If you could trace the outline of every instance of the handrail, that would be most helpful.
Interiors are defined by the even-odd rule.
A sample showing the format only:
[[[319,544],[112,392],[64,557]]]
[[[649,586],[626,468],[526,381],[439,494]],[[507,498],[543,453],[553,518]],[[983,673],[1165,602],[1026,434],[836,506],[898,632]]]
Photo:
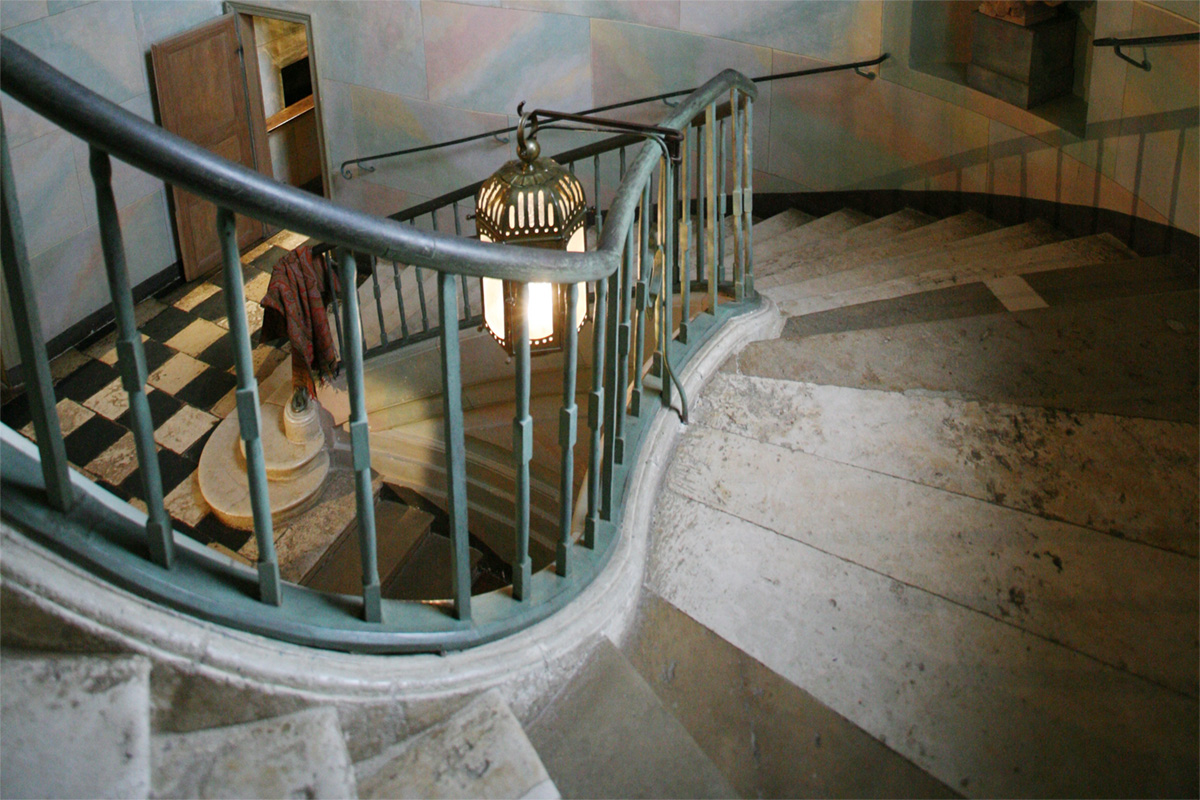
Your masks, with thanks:
[[[1093,40],[1093,47],[1113,47],[1114,54],[1130,64],[1146,71],[1150,71],[1151,66],[1148,60],[1136,61],[1120,51],[1123,46],[1140,46],[1144,47],[1153,46],[1175,45],[1191,42],[1200,42],[1200,32],[1136,37],[1110,37]]]
[[[29,372],[37,444],[0,425],[4,517],[102,578],[161,603],[211,621],[301,644],[367,652],[437,652],[468,647],[520,631],[569,603],[600,574],[615,552],[638,452],[658,415],[687,408],[677,373],[731,318],[760,304],[753,286],[753,102],[758,89],[747,77],[727,69],[690,94],[659,125],[681,133],[679,163],[663,155],[658,140],[616,137],[574,151],[591,154],[599,246],[590,252],[570,253],[486,243],[437,232],[437,207],[430,208],[432,234],[395,219],[372,217],[262,177],[138,118],[58,72],[19,45],[0,38],[0,79],[7,94],[89,144],[106,274],[118,321],[117,368],[128,398],[147,513],[140,512],[68,468],[45,347],[37,317],[36,282],[29,264],[3,124],[0,128],[3,180],[0,238],[5,283],[25,321],[15,333]],[[165,508],[147,396],[146,360],[126,268],[125,240],[113,195],[109,154],[214,204],[236,377],[236,417],[227,418],[242,443],[257,556],[250,568],[228,563],[175,530]],[[284,581],[274,539],[260,406],[241,283],[236,214],[251,216],[321,240],[334,248],[342,301],[332,300],[349,396],[349,465],[352,469],[362,584],[361,594],[331,595]],[[467,277],[513,280],[519,298],[535,280],[571,284],[566,320],[588,292],[592,336],[588,354],[570,325],[562,356],[563,394],[554,423],[558,426],[560,495],[552,566],[531,556],[531,518],[551,515],[531,505],[533,434],[529,330],[523,314],[516,315],[513,366],[472,364],[472,381],[514,370],[513,469],[512,585],[472,596],[467,522],[478,496],[468,497],[464,371],[459,329],[471,319]],[[400,279],[416,276],[422,331],[400,336],[399,346],[436,335],[441,372],[441,440],[451,576],[450,600],[410,601],[383,599],[372,486],[371,435],[365,400],[363,319],[358,296],[373,289],[383,345],[387,345],[376,261],[392,261],[401,329],[406,325]],[[611,204],[601,189],[600,156],[618,147],[621,180]],[[578,441],[586,455],[587,490],[574,499],[576,423],[588,430]],[[433,270],[437,320],[431,324],[422,269]],[[576,403],[585,364],[589,373],[586,416]],[[358,287],[356,260],[365,265],[373,283]],[[692,285],[708,293],[707,303],[689,303]],[[586,506],[581,529],[574,524],[576,506]],[[455,235],[461,231],[457,206],[453,207]],[[624,147],[641,144],[630,161]]]
[[[374,171],[374,167],[364,165],[369,162],[423,152],[471,142],[516,131],[516,126],[510,126],[456,139],[343,161],[339,168],[343,177],[348,180],[354,178],[349,166],[358,166],[368,173]],[[869,79],[873,79],[875,74],[861,72],[864,68],[878,65],[890,57],[885,53],[873,59],[761,76],[750,79],[755,83],[769,82],[777,80],[849,70]],[[589,115],[667,99],[693,93],[699,86],[596,107],[578,112],[578,116]]]

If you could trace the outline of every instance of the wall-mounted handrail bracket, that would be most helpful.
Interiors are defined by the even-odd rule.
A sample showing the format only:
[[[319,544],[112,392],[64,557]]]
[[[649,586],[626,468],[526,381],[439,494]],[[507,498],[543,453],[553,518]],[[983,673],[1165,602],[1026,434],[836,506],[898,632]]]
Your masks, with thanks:
[[[1145,71],[1151,71],[1151,65],[1145,54],[1145,48],[1152,46],[1164,46],[1200,42],[1200,32],[1195,33],[1173,34],[1155,36],[1133,37],[1109,37],[1097,39],[1092,42],[1094,47],[1112,47],[1115,55],[1128,63]],[[1143,48],[1143,61],[1138,61],[1123,53],[1121,47],[1139,46]]]
[[[854,73],[869,80],[874,80],[878,75],[874,72],[869,72],[865,71],[860,67],[855,67],[853,70]]]

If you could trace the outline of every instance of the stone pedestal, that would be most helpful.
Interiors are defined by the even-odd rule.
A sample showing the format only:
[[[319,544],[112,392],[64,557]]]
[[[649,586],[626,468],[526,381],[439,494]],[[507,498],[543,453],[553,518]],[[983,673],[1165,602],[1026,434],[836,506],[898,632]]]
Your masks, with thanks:
[[[967,69],[967,83],[971,87],[1016,106],[1027,109],[1072,91],[1076,17],[1061,12],[1053,18],[1027,26],[1017,24],[975,12],[973,19],[972,59]]]

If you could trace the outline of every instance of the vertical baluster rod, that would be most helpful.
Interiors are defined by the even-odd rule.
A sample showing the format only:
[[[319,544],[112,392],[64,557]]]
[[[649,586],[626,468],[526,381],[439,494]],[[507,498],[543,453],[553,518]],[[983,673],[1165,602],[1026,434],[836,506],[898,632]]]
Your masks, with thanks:
[[[641,414],[643,391],[643,369],[644,365],[646,312],[648,300],[648,282],[651,276],[652,262],[650,247],[650,228],[649,219],[651,207],[650,198],[651,187],[649,179],[643,189],[638,219],[639,225],[639,245],[638,274],[634,297],[636,313],[635,340],[633,351],[633,390],[631,394],[630,413],[637,417]]]
[[[513,424],[513,455],[516,472],[516,556],[513,566],[513,597],[517,600],[528,600],[531,584],[531,561],[528,552],[530,508],[530,474],[529,465],[532,455],[532,420],[530,414],[530,345],[527,309],[528,299],[528,285],[522,282],[514,282],[515,304],[509,308],[509,324],[514,326],[513,335],[516,390],[516,406]]]
[[[355,494],[362,572],[363,596],[363,618],[369,622],[382,622],[381,591],[377,560],[374,493],[372,489],[368,425],[363,379],[362,352],[358,345],[362,338],[352,328],[359,318],[356,312],[357,294],[352,288],[356,272],[355,258],[349,250],[339,248],[338,259],[341,266],[343,286],[347,287],[344,326],[347,330],[349,346],[345,366],[350,408],[349,432],[351,441],[353,469],[355,473]]]
[[[255,536],[259,554],[257,564],[261,602],[279,606],[282,600],[279,570],[275,549],[264,456],[260,437],[261,423],[257,386],[253,368],[237,239],[236,218],[232,211],[221,207],[217,213],[217,227],[223,258],[223,283],[230,334],[233,338],[237,381],[235,396],[244,450]],[[361,332],[351,327],[348,319],[346,326],[348,346],[352,348],[361,346]],[[356,296],[351,268],[346,290],[347,306]],[[356,308],[354,320],[358,320]]]
[[[332,302],[334,323],[338,341],[338,345],[342,353],[342,358],[345,359],[345,341],[340,316],[338,294],[335,290],[330,292]],[[325,278],[329,287],[335,286],[333,267],[327,255],[318,256],[324,266],[325,274]]]
[[[690,232],[690,224],[688,158],[688,131],[685,129],[685,137],[681,145],[681,157],[678,169],[679,203],[680,211],[677,217],[679,230],[677,258],[681,297],[681,308],[678,340],[682,343],[687,343],[690,318],[690,281],[687,267]]]
[[[31,273],[4,126],[0,120],[0,156],[2,160],[2,186],[0,190],[0,261],[11,298],[11,308],[23,373],[25,377],[31,415],[38,446],[44,483],[50,505],[59,511],[68,511],[74,504],[74,491],[71,486],[68,463],[54,396],[53,385]]]
[[[595,206],[596,230],[596,237],[598,243],[601,236],[603,222],[601,208],[601,190],[600,167],[600,160],[599,153],[593,157],[593,179]]]
[[[464,274],[460,276],[462,296],[463,310],[463,319],[468,321],[471,317],[471,311],[469,293],[468,277]],[[453,201],[452,206],[455,235],[462,236],[460,213],[457,201]]]
[[[753,102],[749,96],[743,96],[742,101],[744,107],[743,150],[743,159],[744,163],[743,176],[744,183],[742,205],[744,238],[745,292],[751,296],[755,293],[753,277],[753,120]]]
[[[625,245],[625,253],[621,263],[621,296],[620,300],[621,316],[618,326],[617,344],[618,354],[613,391],[618,398],[615,433],[614,459],[617,464],[625,463],[625,420],[629,391],[629,355],[631,343],[631,315],[633,276],[637,262],[637,252],[635,245],[633,226],[629,227]]]
[[[397,299],[400,318],[401,330],[401,340],[406,340],[409,334],[401,283],[401,266],[396,262],[392,261],[394,281],[394,287]]]
[[[419,306],[420,306],[422,322],[422,331],[428,331],[429,325],[426,297],[425,293],[423,271],[419,266],[413,266],[414,274],[417,283]],[[410,225],[415,226],[415,219],[410,221]]]
[[[738,90],[732,89],[730,93],[730,106],[733,117],[732,133],[733,139],[732,145],[734,156],[734,170],[732,196],[734,231],[734,284],[735,300],[739,302],[744,299],[744,286],[745,264],[742,204],[743,190],[744,151],[742,145],[744,137],[743,117]]]
[[[695,164],[696,178],[695,247],[696,253],[695,258],[696,280],[701,281],[705,279],[707,228],[705,222],[707,218],[706,204],[708,195],[706,189],[707,173],[705,167],[705,159],[707,151],[705,144],[705,137],[708,126],[703,124],[696,126],[696,160]]]
[[[612,520],[613,479],[616,439],[616,419],[618,412],[618,397],[623,394],[623,382],[619,381],[617,373],[617,349],[618,324],[620,320],[621,273],[623,264],[604,280],[608,285],[606,323],[604,333],[605,341],[605,357],[603,365],[604,402],[603,407],[604,419],[603,424],[604,432],[600,511],[601,519]],[[626,247],[622,262],[629,253]]]
[[[563,386],[563,405],[560,411],[559,440],[561,452],[559,537],[556,555],[556,574],[566,578],[570,573],[569,553],[571,544],[571,528],[573,516],[574,462],[574,448],[577,430],[577,408],[575,400],[577,378],[578,330],[575,324],[580,292],[580,284],[571,284],[566,287],[567,299],[564,323],[565,327]]]
[[[148,517],[146,528],[147,542],[153,560],[161,566],[170,568],[174,557],[174,546],[171,522],[164,505],[162,480],[154,438],[154,429],[145,389],[147,370],[143,345],[136,321],[133,298],[126,269],[125,254],[117,209],[111,184],[112,170],[108,154],[92,146],[90,152],[90,169],[95,190],[105,268],[117,324],[116,350],[123,387],[128,395],[132,426]]]
[[[705,111],[706,140],[705,145],[706,211],[705,228],[705,244],[708,273],[709,312],[715,315],[717,310],[718,271],[717,266],[718,261],[716,231],[719,222],[716,208],[717,186],[715,155],[715,137],[716,133],[715,104],[710,104]]]
[[[663,221],[663,266],[661,303],[662,313],[661,348],[664,362],[660,373],[662,383],[661,396],[663,408],[671,408],[672,388],[670,377],[669,355],[674,335],[673,315],[674,267],[674,245],[676,236],[674,208],[674,170],[670,159],[663,159],[661,179],[662,193],[659,213]]]
[[[470,562],[466,478],[465,438],[461,391],[461,368],[458,327],[453,325],[442,325],[440,332],[440,347],[443,382],[443,416],[447,485],[447,502],[450,528],[452,591],[454,602],[454,613],[457,619],[468,620],[471,616]],[[446,319],[457,306],[454,278],[451,273],[438,273],[438,299],[441,318]]]
[[[382,294],[378,276],[377,265],[374,259],[372,259],[370,265],[373,284],[373,295],[374,295],[380,334],[380,346],[387,346],[388,340],[382,304]]]
[[[589,395],[588,422],[591,433],[588,474],[588,510],[584,534],[584,547],[594,548],[596,531],[600,520],[600,491],[602,436],[602,412],[604,400],[603,367],[605,360],[605,335],[607,308],[607,279],[601,279],[596,282],[595,312],[593,326],[592,390]]]
[[[726,132],[726,121],[723,117],[718,124],[717,150],[716,154],[717,172],[717,199],[719,204],[716,230],[717,236],[716,255],[719,263],[718,276],[719,282],[723,282],[725,278],[725,232],[724,219],[727,213],[726,182],[726,158],[725,154]]]

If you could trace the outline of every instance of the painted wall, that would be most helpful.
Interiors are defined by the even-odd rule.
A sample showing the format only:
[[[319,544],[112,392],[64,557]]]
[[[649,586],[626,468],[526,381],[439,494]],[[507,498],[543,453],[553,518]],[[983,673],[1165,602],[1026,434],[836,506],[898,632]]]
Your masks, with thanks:
[[[904,2],[694,2],[690,0],[525,0],[346,2],[277,1],[267,4],[311,14],[333,196],[345,205],[387,214],[481,178],[512,157],[512,147],[492,140],[380,163],[376,171],[342,179],[336,166],[348,158],[458,137],[513,123],[518,101],[570,111],[699,84],[727,66],[753,76],[892,52],[894,56],[874,82],[846,73],[763,85],[755,111],[756,189],[764,192],[861,188],[962,189],[1110,208],[1197,232],[1197,46],[1152,50],[1153,71],[1141,73],[1106,51],[1093,52],[1087,94],[1087,129],[1083,137],[967,88],[908,69],[912,5]],[[43,290],[43,325],[50,336],[107,303],[85,147],[1,98],[32,255]],[[87,85],[146,117],[153,117],[146,54],[150,43],[220,13],[218,2],[70,2],[6,0],[0,7],[3,31]],[[176,260],[162,184],[126,170],[119,173],[117,197],[128,229],[135,284]],[[1094,35],[1196,31],[1198,2],[1114,0],[1096,5]],[[576,134],[544,135],[547,153],[587,141]],[[633,118],[650,119],[669,112],[661,103],[629,111]]]

